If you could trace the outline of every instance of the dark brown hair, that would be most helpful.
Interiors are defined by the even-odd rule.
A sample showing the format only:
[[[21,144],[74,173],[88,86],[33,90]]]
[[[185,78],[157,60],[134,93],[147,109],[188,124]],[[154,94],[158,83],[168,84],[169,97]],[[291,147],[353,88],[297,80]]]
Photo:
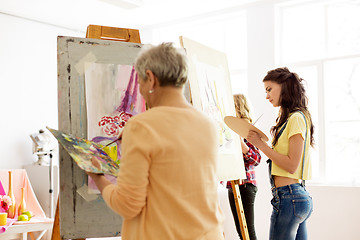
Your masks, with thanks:
[[[276,120],[276,125],[271,128],[271,132],[274,137],[272,144],[274,146],[277,142],[279,137],[278,132],[280,128],[287,120],[290,115],[291,114],[297,111],[302,111],[310,122],[310,145],[314,147],[314,127],[312,122],[311,115],[307,107],[308,101],[302,81],[304,80],[299,77],[297,73],[290,72],[288,68],[284,67],[285,68],[277,68],[273,70],[268,71],[266,76],[264,77],[263,82],[267,81],[271,81],[281,85],[281,90],[280,97],[279,101],[280,109],[279,115]]]

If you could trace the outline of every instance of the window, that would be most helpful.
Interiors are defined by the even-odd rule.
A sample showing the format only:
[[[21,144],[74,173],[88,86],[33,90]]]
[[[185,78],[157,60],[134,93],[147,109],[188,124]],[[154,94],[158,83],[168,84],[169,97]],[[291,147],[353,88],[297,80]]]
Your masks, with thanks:
[[[245,10],[240,12],[228,13],[211,17],[201,17],[183,22],[169,24],[152,28],[153,40],[152,42],[159,43],[166,41],[173,42],[180,47],[179,36],[183,36],[217,50],[226,53],[228,59],[228,63],[232,88],[234,93],[247,93],[247,27]]]
[[[336,185],[360,185],[360,97],[360,13],[360,1],[318,1],[314,2],[308,1],[298,2],[291,4],[277,4],[277,18],[276,25],[278,29],[277,34],[278,64],[289,66],[291,71],[297,72],[300,76],[306,80],[309,100],[309,107],[314,120],[316,133],[315,137],[317,145],[312,154],[314,169],[313,173],[315,182]]]

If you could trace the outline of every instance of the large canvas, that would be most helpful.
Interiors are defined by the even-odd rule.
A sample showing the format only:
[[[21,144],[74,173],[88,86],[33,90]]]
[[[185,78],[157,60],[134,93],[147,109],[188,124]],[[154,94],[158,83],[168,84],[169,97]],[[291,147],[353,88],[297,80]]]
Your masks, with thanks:
[[[219,180],[234,180],[246,178],[244,164],[241,150],[240,137],[228,128],[224,121],[224,116],[235,116],[235,111],[232,91],[230,81],[226,55],[223,53],[196,42],[184,37],[180,37],[181,44],[185,48],[187,56],[189,60],[189,78],[191,98],[194,107],[205,113],[216,122],[219,138],[218,176]]]
[[[131,74],[135,59],[141,49],[142,45],[135,43],[112,41],[93,39],[69,37],[60,37],[58,39],[58,102],[59,110],[58,114],[59,120],[59,131],[81,138],[92,140],[95,138],[88,136],[88,125],[87,102],[92,100],[96,102],[97,96],[87,96],[85,77],[94,76],[95,81],[108,80],[119,75],[115,73],[121,70],[116,70],[120,66],[130,66],[130,71],[127,67],[127,74]],[[122,218],[108,207],[100,195],[93,195],[89,196],[86,191],[88,182],[88,177],[84,170],[80,169],[65,149],[60,146],[59,151],[60,181],[60,234],[63,239],[81,239],[90,238],[113,237],[121,235]],[[106,115],[112,111],[104,113],[104,116],[111,116],[114,124],[122,124],[124,119],[120,120],[111,115]],[[114,135],[105,137],[114,139],[119,132],[113,131]],[[109,133],[114,129],[107,123],[107,128]],[[110,140],[99,142],[99,146],[110,141]],[[123,98],[117,102],[113,101],[119,106]],[[118,117],[127,117],[122,115],[119,112]],[[97,70],[99,70],[98,76],[102,79],[96,77]],[[109,123],[111,123],[110,118],[105,118]],[[110,72],[114,70],[114,74]],[[110,146],[116,146],[116,144]]]

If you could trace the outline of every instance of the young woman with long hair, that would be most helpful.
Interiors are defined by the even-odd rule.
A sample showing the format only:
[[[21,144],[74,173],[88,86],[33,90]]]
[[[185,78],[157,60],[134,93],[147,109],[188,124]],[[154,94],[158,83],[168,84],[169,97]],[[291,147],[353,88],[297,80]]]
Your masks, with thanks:
[[[266,91],[266,98],[275,107],[280,107],[278,116],[276,120],[276,125],[272,127],[271,132],[273,136],[272,144],[272,148],[262,141],[256,132],[250,131],[246,139],[256,146],[268,157],[270,182],[271,182],[273,199],[271,201],[273,208],[270,227],[270,240],[307,240],[306,220],[310,217],[313,207],[312,199],[305,188],[305,180],[311,179],[311,166],[309,150],[314,144],[314,128],[311,116],[307,106],[308,101],[303,84],[303,79],[299,77],[296,73],[291,72],[285,67],[268,71],[267,75],[263,79],[264,87]]]

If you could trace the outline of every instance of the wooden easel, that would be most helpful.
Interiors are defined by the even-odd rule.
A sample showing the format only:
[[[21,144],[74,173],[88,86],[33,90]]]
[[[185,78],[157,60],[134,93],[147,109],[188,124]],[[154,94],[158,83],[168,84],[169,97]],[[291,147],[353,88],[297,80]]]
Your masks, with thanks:
[[[247,226],[246,221],[245,215],[242,203],[240,192],[238,187],[239,183],[240,180],[232,180],[231,183],[232,188],[234,196],[237,213],[239,219],[240,227],[242,235],[243,240],[250,240],[250,239]]]
[[[121,41],[126,42],[141,43],[140,37],[139,30],[135,29],[131,29],[119,28],[103,26],[95,25],[89,25],[87,28],[86,34],[86,38],[92,38],[106,40]]]
[[[240,180],[232,180],[231,183],[232,188],[234,196],[235,203],[241,231],[243,240],[250,240],[244,211],[240,193],[238,186],[240,182]],[[180,44],[184,49],[184,44],[183,39],[184,38],[180,37]],[[191,94],[190,96],[190,102],[191,100]]]
[[[129,29],[112,27],[95,25],[88,25],[86,33],[86,38],[91,38],[105,40],[119,41],[126,42],[141,43],[140,37],[139,30],[135,29]],[[51,240],[63,240],[60,235],[60,227],[59,198],[58,198],[53,228]],[[87,240],[82,238],[76,240]]]

